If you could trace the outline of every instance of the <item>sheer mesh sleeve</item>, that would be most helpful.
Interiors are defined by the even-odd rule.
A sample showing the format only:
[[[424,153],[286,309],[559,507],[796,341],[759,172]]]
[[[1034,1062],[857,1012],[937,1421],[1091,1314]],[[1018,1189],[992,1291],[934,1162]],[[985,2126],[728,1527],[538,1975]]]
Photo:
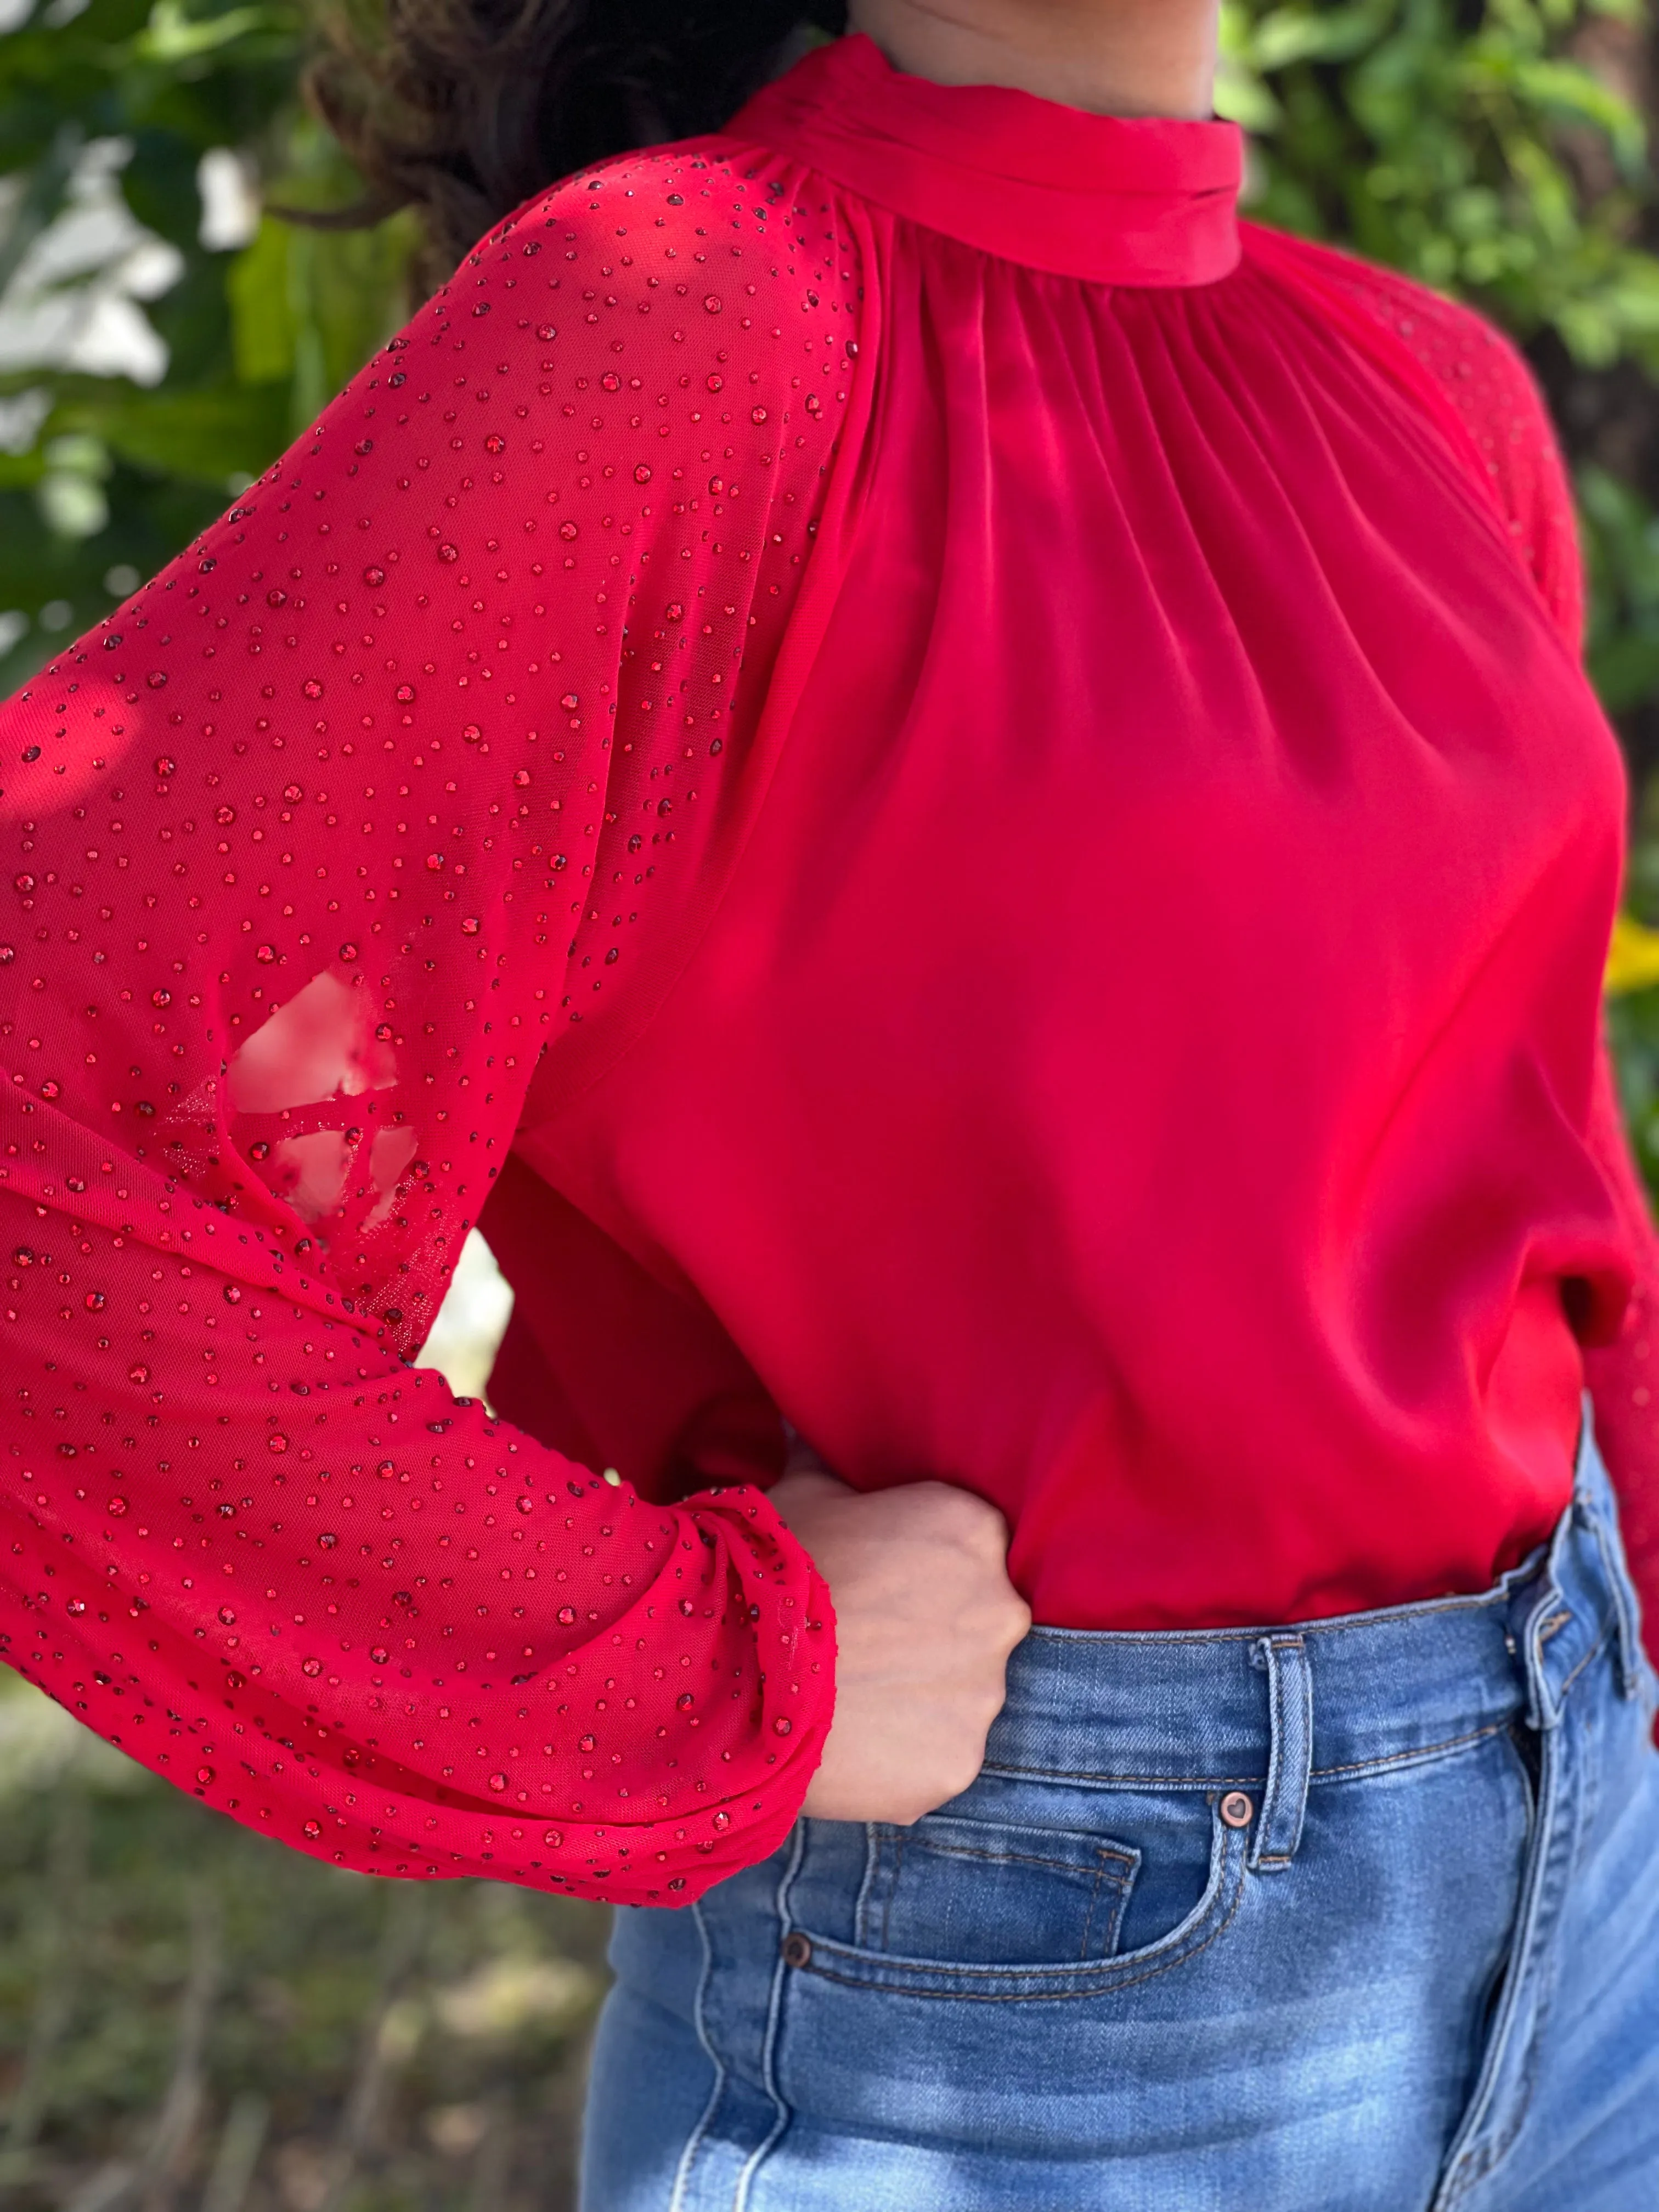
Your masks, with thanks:
[[[0,1648],[20,1669],[139,1760],[237,1819],[339,1863],[416,1876],[478,1873],[635,1900],[687,1897],[774,1847],[793,1818],[829,1723],[833,1632],[823,1587],[760,1493],[737,1490],[660,1508],[544,1449],[408,1364],[504,1157],[537,1060],[573,1036],[598,976],[627,987],[592,883],[600,846],[641,860],[635,909],[672,870],[665,779],[695,751],[706,804],[742,750],[787,618],[833,434],[834,404],[799,396],[799,356],[848,288],[829,269],[805,325],[799,269],[757,228],[750,188],[706,154],[644,156],[562,188],[504,225],[276,466],[172,567],[0,710],[0,1504],[6,1534]]]

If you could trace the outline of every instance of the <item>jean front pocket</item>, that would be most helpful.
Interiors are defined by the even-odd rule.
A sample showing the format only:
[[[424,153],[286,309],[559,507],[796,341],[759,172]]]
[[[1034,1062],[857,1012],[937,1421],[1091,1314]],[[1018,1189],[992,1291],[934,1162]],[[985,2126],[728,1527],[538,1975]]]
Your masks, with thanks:
[[[1249,1834],[1221,1820],[1213,1793],[1112,1792],[1110,1827],[1047,1826],[981,1803],[994,1790],[985,1777],[962,1801],[906,1828],[847,1829],[836,1823],[807,1822],[801,1864],[787,1888],[782,1955],[790,1967],[847,1986],[919,1997],[998,2002],[1107,1996],[1176,1969],[1210,1948],[1236,1916],[1245,1880]],[[862,1869],[854,1905],[848,1884],[855,1856]]]
[[[1124,1911],[1140,1863],[1135,1847],[1106,1838],[1061,1829],[933,1814],[907,1827],[874,1825],[868,1830],[868,1865],[857,1912],[857,1941],[868,1950],[913,1959],[933,1958],[979,1966],[1054,1964],[1109,1957],[1116,1948]]]

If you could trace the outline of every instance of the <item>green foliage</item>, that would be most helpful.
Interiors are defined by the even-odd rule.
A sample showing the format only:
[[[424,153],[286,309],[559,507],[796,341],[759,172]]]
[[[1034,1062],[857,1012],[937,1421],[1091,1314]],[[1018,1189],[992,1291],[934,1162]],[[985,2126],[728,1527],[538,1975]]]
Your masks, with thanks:
[[[1253,212],[1263,220],[1348,246],[1480,306],[1548,366],[1576,472],[1591,598],[1587,663],[1604,702],[1632,743],[1638,800],[1628,894],[1638,915],[1659,921],[1659,792],[1648,788],[1659,692],[1659,259],[1649,246],[1659,230],[1646,119],[1633,103],[1651,47],[1652,17],[1643,0],[1224,0],[1220,105],[1253,133]],[[1629,1121],[1650,1187],[1659,1194],[1659,988],[1642,989],[1613,1003],[1612,1022]],[[1620,456],[1617,469],[1598,456],[1603,444]]]
[[[251,242],[237,249],[203,242],[202,156],[234,153],[271,207],[340,208],[357,198],[357,182],[329,138],[303,114],[295,94],[304,22],[288,0],[224,5],[224,0],[93,0],[79,13],[61,0],[0,38],[0,695],[15,687],[60,638],[88,626],[177,550],[293,438],[402,319],[413,232],[405,218],[365,231],[318,231],[264,214]],[[88,327],[101,294],[130,295],[124,313],[155,331],[159,381],[80,368],[15,350],[7,334],[24,317]],[[126,211],[128,275],[147,252],[154,266],[127,284],[118,266],[58,268],[40,283],[40,252],[63,238],[65,216],[111,232],[112,212]],[[100,213],[94,177],[107,175]]]
[[[208,1812],[88,1737],[70,1717],[0,1668],[0,2191],[15,2212],[96,2203],[122,2212],[166,2203],[241,2212],[566,2212],[583,2047],[601,1986],[602,1917],[591,1908],[489,1883],[386,1884],[307,1860]]]
[[[1577,490],[1590,581],[1590,617],[1586,647],[1587,662],[1602,702],[1615,716],[1650,699],[1659,691],[1659,521],[1640,494],[1600,467],[1590,464],[1579,471]]]
[[[1659,262],[1642,247],[1637,228],[1652,191],[1644,119],[1604,76],[1564,50],[1600,20],[1636,21],[1634,0],[1495,0],[1474,9],[1449,0],[1362,0],[1333,8],[1315,0],[1228,0],[1221,102],[1256,135],[1262,171],[1256,210],[1267,222],[1340,241],[1438,287],[1470,296],[1522,338],[1549,328],[1578,362],[1599,367],[1628,356],[1659,370]]]

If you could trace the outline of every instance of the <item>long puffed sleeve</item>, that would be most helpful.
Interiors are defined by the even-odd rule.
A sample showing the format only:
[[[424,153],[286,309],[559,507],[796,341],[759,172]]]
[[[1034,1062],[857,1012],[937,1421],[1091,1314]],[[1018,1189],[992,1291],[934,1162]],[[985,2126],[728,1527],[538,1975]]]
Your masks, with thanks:
[[[679,930],[787,635],[845,393],[851,281],[810,246],[808,220],[706,151],[640,156],[559,188],[503,225],[285,457],[174,564],[0,712],[0,1477],[4,1656],[109,1740],[216,1808],[319,1857],[408,1876],[478,1874],[635,1901],[685,1899],[773,1848],[795,1817],[832,1708],[833,1629],[824,1588],[759,1492],[736,1490],[660,1507],[541,1446],[409,1364],[512,1139],[532,1078],[627,999],[657,915]]]

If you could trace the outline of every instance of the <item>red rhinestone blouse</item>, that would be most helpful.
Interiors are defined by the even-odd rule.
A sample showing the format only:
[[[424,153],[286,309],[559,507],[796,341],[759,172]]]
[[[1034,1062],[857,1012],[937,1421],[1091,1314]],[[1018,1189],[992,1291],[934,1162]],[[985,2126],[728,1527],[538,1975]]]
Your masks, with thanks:
[[[1565,1503],[1587,1372],[1642,1572],[1659,1561],[1659,1480],[1644,1380],[1655,1251],[1598,1051],[1598,983],[1621,866],[1621,770],[1577,661],[1578,577],[1559,464],[1518,358],[1474,316],[1384,273],[1237,222],[1238,137],[1228,125],[1086,117],[1008,91],[904,79],[858,38],[811,56],[713,139],[621,158],[521,209],[204,538],[0,712],[0,1650],[106,1737],[210,1803],[318,1856],[391,1874],[494,1875],[631,1900],[681,1900],[774,1847],[794,1817],[832,1707],[828,1597],[764,1498],[786,1417],[857,1486],[940,1476],[996,1500],[1037,1618],[1080,1628],[1278,1622],[1482,1587],[1540,1539]],[[489,1412],[408,1364],[480,1218],[519,1295]]]

